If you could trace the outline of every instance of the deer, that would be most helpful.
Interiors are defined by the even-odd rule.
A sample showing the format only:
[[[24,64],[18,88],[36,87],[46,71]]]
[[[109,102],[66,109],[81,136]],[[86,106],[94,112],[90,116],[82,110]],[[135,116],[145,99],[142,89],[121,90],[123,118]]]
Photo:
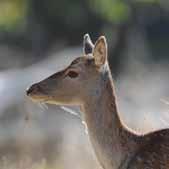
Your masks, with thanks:
[[[27,96],[35,101],[58,105],[75,105],[80,106],[81,111],[87,127],[90,140],[95,153],[98,160],[103,169],[169,169],[169,129],[163,129],[150,132],[146,134],[139,134],[128,127],[125,124],[122,120],[119,114],[113,79],[110,69],[108,59],[107,41],[105,36],[100,36],[93,45],[93,43],[90,37],[89,34],[85,34],[83,39],[83,54],[72,61],[73,62],[64,69],[33,85],[26,91]]]

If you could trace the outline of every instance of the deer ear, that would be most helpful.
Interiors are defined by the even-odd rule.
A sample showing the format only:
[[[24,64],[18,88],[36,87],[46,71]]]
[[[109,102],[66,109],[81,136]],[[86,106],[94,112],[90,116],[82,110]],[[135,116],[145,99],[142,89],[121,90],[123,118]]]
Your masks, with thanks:
[[[90,53],[92,53],[94,46],[90,38],[89,34],[85,34],[84,36],[83,43],[83,53],[86,55]]]
[[[95,59],[95,63],[97,66],[101,66],[104,65],[107,60],[107,45],[106,38],[104,36],[100,36],[98,40],[96,41],[93,51],[93,55]]]

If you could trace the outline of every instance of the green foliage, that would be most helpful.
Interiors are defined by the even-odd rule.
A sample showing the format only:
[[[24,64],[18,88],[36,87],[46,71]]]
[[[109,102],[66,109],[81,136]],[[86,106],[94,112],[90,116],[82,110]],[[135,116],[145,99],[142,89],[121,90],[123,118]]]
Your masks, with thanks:
[[[146,3],[159,3],[161,1],[159,0],[132,0],[133,2]]]
[[[96,11],[96,12],[102,16],[102,18],[110,22],[117,22],[115,23],[126,21],[128,18],[130,14],[130,9],[129,7],[124,1],[120,0],[89,0],[91,8]]]
[[[0,3],[0,29],[5,29],[9,30],[15,28],[13,27],[17,27],[17,25],[23,23],[26,12],[26,0],[1,0]]]

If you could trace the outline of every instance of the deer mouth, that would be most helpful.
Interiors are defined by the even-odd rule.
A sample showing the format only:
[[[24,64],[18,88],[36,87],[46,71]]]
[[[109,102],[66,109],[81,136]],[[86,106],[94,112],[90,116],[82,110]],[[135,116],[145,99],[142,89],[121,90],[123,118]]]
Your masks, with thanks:
[[[49,99],[47,95],[47,93],[45,93],[45,91],[41,86],[37,84],[34,84],[26,90],[26,95],[32,99],[34,101],[45,102]]]

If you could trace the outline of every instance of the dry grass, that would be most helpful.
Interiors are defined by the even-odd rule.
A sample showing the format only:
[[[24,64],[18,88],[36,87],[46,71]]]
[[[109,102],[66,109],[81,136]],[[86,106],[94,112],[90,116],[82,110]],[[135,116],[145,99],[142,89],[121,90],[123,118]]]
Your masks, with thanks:
[[[8,158],[4,156],[4,157],[1,158],[0,163],[0,169],[63,169],[63,167],[60,167],[58,164],[52,165],[47,164],[46,160],[45,159],[41,159],[41,160],[37,162],[33,162],[31,161],[33,160],[28,157],[25,158],[16,163],[17,162],[11,162]]]

